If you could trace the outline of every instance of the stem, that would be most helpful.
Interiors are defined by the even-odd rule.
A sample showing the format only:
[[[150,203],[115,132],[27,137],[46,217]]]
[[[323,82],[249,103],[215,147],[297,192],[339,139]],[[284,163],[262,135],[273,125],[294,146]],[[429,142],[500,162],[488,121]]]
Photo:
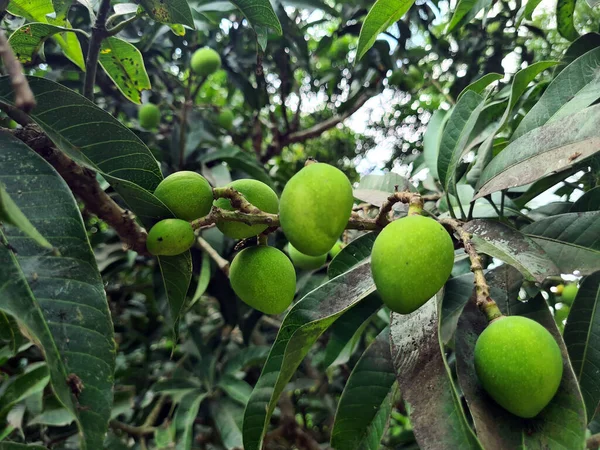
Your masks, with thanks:
[[[383,228],[390,222],[388,216],[389,213],[392,209],[394,204],[400,202],[409,204],[409,215],[421,214],[423,207],[423,200],[419,194],[408,192],[396,192],[390,195],[384,203],[383,203],[375,220],[377,225]]]
[[[107,35],[109,36],[113,36],[117,34],[121,31],[127,26],[132,23],[140,17],[140,15],[136,13],[135,15],[129,18],[118,23],[118,24],[111,28],[107,30]],[[107,23],[111,22],[111,18],[107,19]]]
[[[213,194],[215,199],[224,198],[229,199],[232,207],[237,210],[244,213],[253,214],[261,214],[262,211],[247,201],[243,195],[239,192],[233,188],[229,187],[222,188],[217,188],[213,189]]]
[[[110,4],[110,0],[101,0],[96,20],[93,26],[89,44],[85,68],[86,68],[86,73],[84,81],[83,95],[87,98],[93,101],[94,95],[94,89],[99,55],[102,43],[102,42],[108,35],[106,28],[106,22],[111,5]]]
[[[229,268],[230,266],[228,261],[220,256],[218,252],[205,240],[201,237],[197,237],[197,242],[199,247],[209,255],[217,265],[220,270],[227,276],[229,276]]]
[[[445,193],[448,206],[448,210],[452,219],[456,219],[456,216],[454,212],[449,193],[447,192]]]

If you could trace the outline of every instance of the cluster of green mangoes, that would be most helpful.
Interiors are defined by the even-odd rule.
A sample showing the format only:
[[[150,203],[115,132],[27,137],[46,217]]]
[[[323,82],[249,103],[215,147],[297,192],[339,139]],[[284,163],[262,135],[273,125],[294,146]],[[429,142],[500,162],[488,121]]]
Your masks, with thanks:
[[[210,48],[206,47],[199,49],[193,53],[190,62],[191,71],[198,76],[205,78],[211,75],[220,69],[222,64],[220,56],[217,52]],[[155,104],[151,103],[145,103],[138,109],[138,120],[141,127],[148,130],[152,130],[157,128],[160,122],[161,114],[159,107]],[[233,112],[225,108],[220,110],[217,116],[217,124],[224,129],[228,131],[232,129],[234,117]]]

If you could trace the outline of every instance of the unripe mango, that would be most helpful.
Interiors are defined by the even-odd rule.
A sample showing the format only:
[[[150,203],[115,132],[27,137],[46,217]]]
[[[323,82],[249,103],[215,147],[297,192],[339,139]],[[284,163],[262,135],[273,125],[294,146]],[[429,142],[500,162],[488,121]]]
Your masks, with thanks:
[[[523,418],[532,418],[541,412],[553,398],[557,391],[561,381],[563,370],[563,363],[561,351],[553,336],[540,324],[530,319],[519,316],[504,316],[492,322],[479,337],[475,346],[474,357],[476,373],[483,387],[498,404],[513,414]]]
[[[312,256],[319,256],[328,252],[333,246],[346,226],[352,210],[353,200],[352,187],[347,177],[338,169],[330,165],[322,163],[313,163],[303,168],[288,181],[282,193],[280,205],[280,222],[283,232],[294,247],[304,254]]]
[[[376,238],[371,255],[371,264],[372,274],[378,291],[384,303],[393,311],[403,314],[409,314],[424,304],[440,290],[450,275],[454,261],[453,243],[447,231],[435,220],[421,216],[409,216],[397,220],[386,226]]]
[[[226,130],[231,130],[231,129],[233,125],[234,115],[232,111],[228,109],[222,109],[218,115],[217,117],[217,121],[220,127],[221,127]]]
[[[233,188],[243,195],[246,200],[264,212],[276,214],[279,208],[279,200],[276,193],[266,184],[256,180],[248,179],[240,179],[226,185]],[[267,229],[268,225],[249,225],[239,222],[217,221],[217,226],[220,231],[227,236],[236,239],[243,239],[258,235]],[[214,201],[214,205],[219,208],[226,210],[234,210],[229,199],[221,198]]]
[[[153,226],[148,234],[146,246],[149,253],[156,255],[172,256],[180,254],[191,248],[195,240],[195,235],[190,223],[184,220],[176,219],[166,219],[157,223]]]
[[[296,275],[292,264],[284,253],[273,247],[260,245],[255,247],[246,248],[236,255],[230,267],[230,280],[233,290],[240,299],[253,308],[267,314],[279,314],[286,310],[292,302],[296,287]]]
[[[150,103],[146,103],[139,108],[138,113],[138,118],[140,125],[147,130],[154,129],[158,126],[161,116],[160,110],[157,105]]]
[[[190,171],[180,171],[170,175],[159,184],[154,193],[173,213],[177,218],[189,221],[206,216],[211,210],[213,199],[213,194],[212,189],[207,180],[198,173]]]
[[[299,269],[306,270],[313,270],[318,269],[324,265],[327,259],[327,254],[322,255],[318,256],[312,256],[306,255],[300,252],[292,245],[288,243],[287,248],[288,254],[294,266]]]
[[[201,76],[205,77],[210,75],[220,69],[221,65],[221,59],[219,53],[208,47],[204,47],[194,52],[190,63],[192,71]]]
[[[572,283],[565,285],[562,291],[561,297],[561,301],[567,305],[571,305],[575,299],[577,295],[578,291],[578,287],[576,283]]]

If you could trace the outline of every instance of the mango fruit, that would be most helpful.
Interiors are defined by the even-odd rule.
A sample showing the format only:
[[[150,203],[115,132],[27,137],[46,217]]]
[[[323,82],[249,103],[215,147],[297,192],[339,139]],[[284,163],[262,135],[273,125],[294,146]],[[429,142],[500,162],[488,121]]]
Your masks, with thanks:
[[[301,252],[310,256],[319,256],[327,253],[334,245],[345,228],[350,217],[354,200],[351,185],[347,177],[338,169],[330,165],[322,163],[313,163],[303,168],[288,181],[282,193],[280,204],[280,222],[282,230],[290,243]]]
[[[146,244],[148,252],[154,255],[174,256],[182,253],[189,249],[194,244],[195,238],[194,232],[190,223],[184,220],[176,219],[165,219],[155,224],[149,231]]]
[[[296,288],[296,277],[293,265],[284,253],[273,247],[260,245],[253,247],[246,248],[236,255],[230,266],[230,280],[232,288],[238,297],[251,307],[267,314],[279,314],[286,310],[292,302]]]
[[[287,248],[287,252],[294,266],[299,269],[304,270],[313,270],[318,269],[324,265],[327,259],[327,254],[322,255],[318,256],[312,256],[306,255],[300,252],[292,245],[288,243]]]
[[[160,121],[161,115],[160,110],[157,105],[150,103],[145,103],[139,108],[138,113],[138,118],[140,126],[148,130],[155,129],[158,125]]]
[[[371,270],[378,291],[384,303],[393,311],[403,314],[409,314],[424,304],[440,290],[450,275],[454,261],[454,248],[449,234],[436,220],[422,216],[409,216],[394,221],[385,227],[375,240],[371,256]]]
[[[563,363],[561,351],[553,336],[540,324],[530,319],[519,316],[503,316],[491,322],[479,337],[476,343],[474,354],[475,369],[482,386],[491,397],[502,407],[513,414],[522,418],[533,418],[545,408],[557,392],[563,373]]]
[[[576,297],[578,292],[578,287],[576,283],[570,283],[565,285],[562,291],[561,297],[561,301],[566,304],[571,306]]]
[[[243,195],[246,200],[264,212],[276,214],[279,208],[279,200],[276,193],[266,184],[256,180],[250,179],[240,179],[226,185],[233,188]],[[267,229],[268,225],[249,225],[239,222],[221,221],[217,221],[217,226],[220,231],[227,236],[236,239],[243,239],[258,235]],[[214,206],[226,210],[234,210],[229,199],[221,198],[214,201]]]
[[[221,68],[221,59],[219,54],[214,50],[208,47],[204,47],[195,51],[191,58],[191,62],[190,63],[192,71],[198,75],[204,77],[209,76]]]
[[[219,113],[217,117],[217,122],[219,126],[226,130],[231,130],[233,125],[234,115],[232,111],[228,109],[222,109]]]
[[[211,210],[213,199],[213,194],[212,189],[207,180],[198,173],[190,171],[180,171],[172,174],[167,177],[159,184],[155,190],[154,195],[162,201],[173,213],[177,218],[190,221],[206,216]]]

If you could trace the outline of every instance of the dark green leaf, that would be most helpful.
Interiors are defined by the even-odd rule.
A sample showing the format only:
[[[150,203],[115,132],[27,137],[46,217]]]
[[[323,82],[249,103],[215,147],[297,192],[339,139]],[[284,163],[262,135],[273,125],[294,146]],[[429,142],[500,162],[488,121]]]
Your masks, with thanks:
[[[556,264],[563,273],[570,273],[576,270],[585,275],[600,270],[600,229],[600,211],[595,212],[573,213],[550,217],[533,223],[520,230],[536,242]]]
[[[266,51],[266,40],[267,32],[269,28],[276,32],[277,34],[282,35],[283,31],[278,18],[269,0],[230,0],[235,6],[239,8],[251,25],[255,30],[260,42],[260,35],[265,36],[260,44],[263,51]]]
[[[110,37],[103,40],[99,58],[99,63],[107,74],[126,98],[135,103],[141,104],[141,94],[143,90],[150,90],[151,86],[141,53],[135,46],[121,39],[114,37]]]
[[[391,350],[398,383],[404,399],[409,408],[412,426],[420,449],[427,450],[482,449],[467,421],[457,392],[453,384],[451,372],[445,360],[441,346],[438,319],[438,299],[442,295],[442,291],[415,312],[407,315],[392,313],[391,332]]]
[[[192,13],[186,0],[172,0],[166,1],[162,0],[141,0],[141,5],[151,18],[160,23],[173,24],[181,24],[193,29],[195,28]]]
[[[158,260],[164,284],[168,299],[173,329],[177,331],[178,323],[182,312],[184,308],[185,301],[192,276],[192,261],[190,251],[174,256],[159,256]]]
[[[342,250],[330,263],[328,267],[328,275],[330,279],[334,278],[351,269],[369,257],[374,243],[378,233],[374,232],[370,232],[355,239],[346,246]]]
[[[216,427],[219,432],[223,446],[228,450],[243,449],[242,428],[242,423],[244,412],[242,408],[226,399],[221,399],[211,402],[210,408]]]
[[[0,183],[0,222],[2,222],[15,226],[32,239],[39,245],[46,248],[52,248],[51,244],[43,237],[31,223],[18,207],[8,194],[2,185]]]
[[[468,23],[483,9],[488,7],[492,3],[491,0],[459,0],[457,4],[449,24],[446,31],[448,33],[452,31],[458,24],[464,24]]]
[[[357,54],[357,59],[360,60],[373,45],[379,34],[383,32],[402,17],[410,8],[415,0],[377,0],[368,13],[361,28],[358,45]]]
[[[576,40],[579,36],[574,23],[574,15],[576,0],[557,0],[556,10],[557,28],[558,31],[561,36],[570,41]]]
[[[47,448],[43,446],[31,444],[27,445],[28,444],[23,444],[8,442],[0,442],[0,450],[47,450]]]
[[[376,289],[370,273],[370,264],[366,262],[324,284],[297,302],[286,316],[245,411],[243,430],[244,430],[244,449],[249,450],[258,450],[262,448],[262,442],[272,414],[281,393],[300,363],[321,334],[344,313]]]
[[[184,391],[188,391],[197,390],[201,387],[199,381],[195,379],[181,378],[172,378],[166,380],[160,381],[156,383],[152,386],[152,391],[157,392],[168,393],[173,394]]]
[[[503,78],[504,76],[498,73],[490,73],[483,76],[475,81],[469,85],[459,94],[458,99],[460,99],[466,92],[471,91],[480,94],[491,84]]]
[[[265,346],[253,346],[242,349],[235,353],[234,357],[227,361],[223,370],[223,373],[232,375],[239,371],[252,366],[262,365],[267,358],[270,349]]]
[[[447,120],[450,116],[449,112],[441,109],[438,109],[432,114],[423,137],[423,153],[425,164],[434,179],[438,179],[438,158],[443,130]]]
[[[230,398],[245,407],[252,392],[252,388],[246,381],[235,378],[231,376],[223,376],[219,382],[218,385]]]
[[[73,415],[65,408],[57,402],[45,401],[44,410],[38,415],[29,420],[27,426],[30,426],[38,424],[44,425],[61,427],[69,425],[73,422]]]
[[[570,212],[577,212],[596,211],[600,210],[600,186],[597,186],[586,193],[575,202],[571,207]]]
[[[365,351],[355,366],[347,381],[338,405],[334,424],[331,436],[331,446],[336,449],[343,450],[376,450],[380,448],[380,442],[388,420],[391,407],[390,398],[393,394],[395,383],[395,374],[390,351],[389,330],[387,327]]]
[[[11,34],[9,41],[20,62],[24,64],[31,63],[47,39],[59,33],[64,33],[64,37],[72,31],[65,27],[53,25],[46,23],[37,22],[35,23],[28,23],[19,28]]]
[[[77,204],[63,179],[40,157],[20,141],[8,134],[1,133],[2,149],[0,156],[0,173],[7,190],[19,208],[28,210],[30,222],[60,251],[60,256],[40,247],[15,228],[7,226],[0,233],[2,241],[10,243],[16,254],[4,245],[0,245],[0,283],[3,287],[0,297],[0,309],[13,316],[26,329],[28,334],[44,352],[50,373],[53,390],[60,401],[73,414],[83,435],[80,447],[85,450],[101,448],[111,409],[115,350],[113,327],[104,291],[104,286],[95,262]],[[80,380],[84,388],[78,398],[79,407],[75,408],[67,381],[69,377]]]
[[[31,370],[23,374],[17,376],[3,384],[4,389],[0,398],[0,418],[4,419],[12,406],[24,399],[37,392],[43,391],[49,381],[48,367],[43,364],[35,368],[30,368]]]
[[[598,367],[600,367],[600,307],[600,271],[584,278],[570,311],[564,331],[564,340],[569,354],[570,360],[581,390],[586,407],[588,422],[592,419],[600,401],[600,379],[598,375]]]
[[[176,450],[190,450],[192,447],[195,420],[198,414],[199,409],[202,402],[207,396],[208,394],[199,390],[191,392],[185,396],[179,404],[174,419],[174,423],[176,431],[177,441]]]
[[[440,337],[443,344],[448,344],[451,340],[455,333],[459,318],[466,304],[472,297],[474,289],[473,281],[475,276],[470,272],[462,275],[450,278],[447,282],[444,288],[444,295],[442,303]]]
[[[554,76],[557,76],[562,70],[576,59],[591,50],[600,46],[600,34],[592,32],[583,35],[573,42],[571,44],[562,57],[560,65],[556,67]]]
[[[490,163],[483,172],[478,184],[478,192],[475,199],[494,192],[517,186],[528,184],[554,172],[563,170],[600,151],[600,105],[596,105],[579,112],[534,129],[512,142],[497,156]]]
[[[202,257],[202,264],[200,273],[198,278],[198,282],[193,296],[190,302],[190,307],[198,301],[206,291],[210,281],[211,276],[211,272],[210,257],[207,252],[203,252]]]

